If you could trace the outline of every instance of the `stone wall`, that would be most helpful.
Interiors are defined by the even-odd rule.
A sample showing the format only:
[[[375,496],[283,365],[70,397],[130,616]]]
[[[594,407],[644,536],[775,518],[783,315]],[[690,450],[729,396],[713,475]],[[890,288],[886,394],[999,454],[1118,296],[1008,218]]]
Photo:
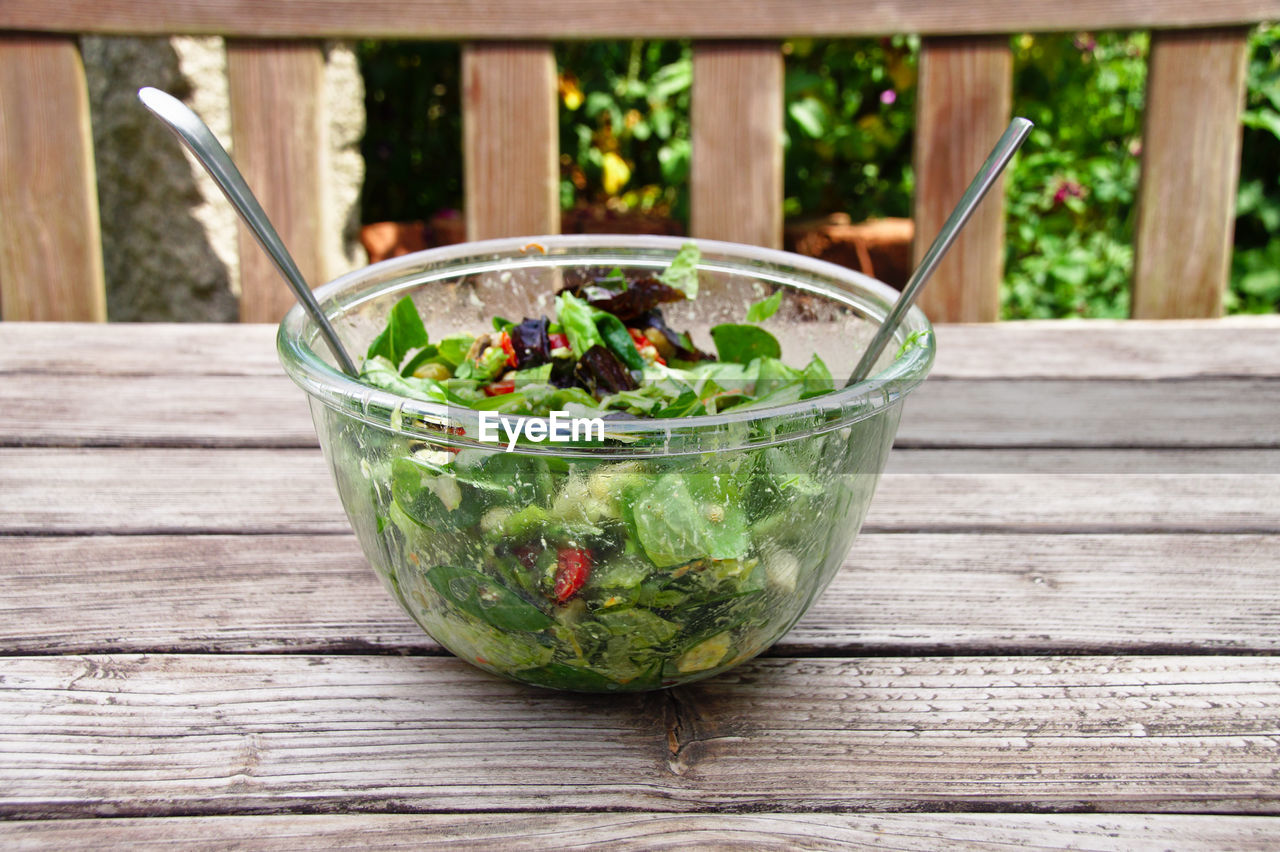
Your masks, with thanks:
[[[180,97],[203,118],[234,158],[224,49],[222,39],[86,37],[81,42],[88,84],[102,225],[108,316],[113,321],[236,321],[238,313],[239,273],[238,218],[215,185],[169,132],[137,102],[136,91],[149,84]],[[326,275],[331,278],[365,262],[358,241],[358,200],[364,172],[359,146],[364,130],[363,86],[354,53],[344,44],[327,45],[325,91],[328,129],[324,213]]]

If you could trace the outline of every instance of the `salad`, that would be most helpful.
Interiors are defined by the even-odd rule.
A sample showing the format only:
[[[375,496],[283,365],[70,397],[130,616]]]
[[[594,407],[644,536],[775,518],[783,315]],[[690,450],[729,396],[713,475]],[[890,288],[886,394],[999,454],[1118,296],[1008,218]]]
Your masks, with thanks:
[[[710,329],[716,355],[698,349],[687,334],[668,327],[661,306],[697,298],[699,250],[688,242],[662,274],[630,277],[618,269],[571,269],[555,301],[555,318],[493,319],[493,331],[452,335],[432,343],[411,297],[405,297],[392,309],[386,326],[369,347],[361,372],[364,381],[408,397],[486,411],[544,416],[555,410],[618,416],[626,415],[661,418],[721,413],[736,408],[774,406],[829,392],[835,387],[827,366],[815,355],[799,370],[782,362],[780,341],[760,324],[778,312],[784,292],[780,290],[749,307],[742,323],[723,323]]]
[[[781,636],[829,581],[852,543],[896,428],[897,408],[880,415],[795,440],[693,455],[598,458],[548,451],[422,441],[333,414],[328,429],[359,432],[331,442],[352,455],[335,457],[334,472],[355,529],[387,587],[427,631],[453,653],[491,671],[541,686],[582,691],[648,690],[712,674],[758,654]],[[406,397],[474,410],[541,417],[557,411],[612,420],[683,417],[778,405],[833,392],[832,374],[815,354],[800,368],[783,362],[780,341],[761,325],[781,307],[781,289],[748,307],[742,321],[711,327],[712,354],[666,323],[662,307],[698,297],[698,249],[687,243],[660,275],[608,269],[567,270],[551,316],[493,319],[492,328],[431,340],[410,296],[396,303],[363,360],[362,381]],[[367,518],[350,507],[372,506]]]

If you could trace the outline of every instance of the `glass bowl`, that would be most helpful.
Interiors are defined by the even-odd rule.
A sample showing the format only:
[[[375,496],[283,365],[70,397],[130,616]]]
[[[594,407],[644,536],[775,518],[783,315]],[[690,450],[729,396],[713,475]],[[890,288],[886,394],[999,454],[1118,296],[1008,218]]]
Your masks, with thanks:
[[[307,394],[320,443],[361,548],[390,593],[431,637],[457,656],[488,671],[537,686],[592,692],[652,690],[714,675],[764,652],[800,618],[836,573],[860,528],[893,441],[905,396],[925,378],[935,356],[931,328],[923,313],[913,307],[869,380],[808,399],[785,388],[763,407],[671,419],[608,417],[600,431],[559,429],[566,441],[534,440],[553,426],[547,418],[513,417],[497,439],[483,412],[404,397],[348,378],[335,367],[314,323],[296,306],[279,326],[278,348],[285,371]],[[507,239],[442,247],[376,264],[318,288],[316,297],[357,362],[398,300],[412,295],[433,341],[457,332],[488,332],[494,315],[515,320],[549,314],[564,277],[587,269],[661,272],[685,241],[678,238],[594,235]],[[748,305],[781,290],[780,310],[762,324],[781,341],[783,361],[800,368],[818,354],[841,385],[897,293],[888,286],[845,268],[788,253],[698,239],[700,289],[696,299],[663,306],[668,327],[689,332],[696,346],[713,352],[708,329],[720,323],[741,323]]]

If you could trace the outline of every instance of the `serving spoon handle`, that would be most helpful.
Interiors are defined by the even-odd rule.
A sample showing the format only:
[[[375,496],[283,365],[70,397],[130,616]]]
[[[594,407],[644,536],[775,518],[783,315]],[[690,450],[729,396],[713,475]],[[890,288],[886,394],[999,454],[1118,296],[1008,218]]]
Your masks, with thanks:
[[[152,87],[144,87],[137,92],[141,103],[173,131],[215,181],[311,317],[315,322],[342,370],[353,377],[358,375],[358,371],[277,232],[233,161],[205,123],[182,102],[168,94]]]
[[[896,302],[883,321],[846,383],[846,387],[866,378],[906,313],[980,203],[1023,143],[1033,126],[1032,121],[1019,117],[1014,119],[1000,138],[947,219],[919,265],[912,274]]]

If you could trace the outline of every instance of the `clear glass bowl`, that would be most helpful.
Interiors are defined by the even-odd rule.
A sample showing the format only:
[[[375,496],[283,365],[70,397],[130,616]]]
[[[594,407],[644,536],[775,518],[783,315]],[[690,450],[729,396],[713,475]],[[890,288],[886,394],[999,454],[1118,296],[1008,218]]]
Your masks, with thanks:
[[[860,528],[896,432],[903,398],[926,377],[935,355],[930,325],[913,307],[870,379],[838,391],[777,406],[674,419],[607,419],[605,439],[562,443],[522,441],[514,448],[481,439],[479,412],[402,397],[355,381],[337,370],[313,322],[296,306],[281,323],[277,346],[286,372],[306,393],[322,449],[361,547],[389,591],[424,630],[449,651],[485,670],[538,686],[592,692],[652,690],[713,675],[764,652],[800,618],[836,573]],[[438,248],[373,265],[319,288],[315,295],[358,361],[398,300],[412,294],[433,341],[457,332],[488,332],[495,314],[516,320],[548,314],[565,272],[576,267],[662,271],[685,241],[675,238],[592,235],[497,240]],[[667,323],[711,352],[710,327],[742,320],[748,305],[780,289],[784,294],[779,311],[762,325],[781,340],[783,360],[799,368],[817,353],[841,384],[897,293],[857,272],[789,253],[698,239],[700,291],[696,299],[664,306]],[[585,583],[567,598],[554,579],[565,552],[585,551],[590,567]]]

